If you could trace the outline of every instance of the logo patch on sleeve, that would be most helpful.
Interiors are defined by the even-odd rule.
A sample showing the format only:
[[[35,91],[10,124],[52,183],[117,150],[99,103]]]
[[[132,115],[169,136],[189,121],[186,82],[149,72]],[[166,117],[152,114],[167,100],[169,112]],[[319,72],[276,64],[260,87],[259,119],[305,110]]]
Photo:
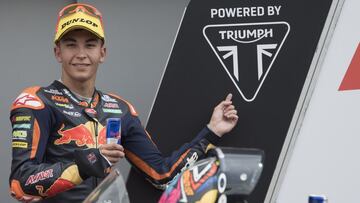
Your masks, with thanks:
[[[47,169],[49,170],[41,171],[39,173],[29,176],[29,177],[26,182],[25,185],[25,186],[33,184],[46,179],[53,177],[53,169]]]
[[[44,104],[41,100],[36,94],[40,87],[36,86],[35,87],[31,87],[27,88],[16,98],[12,104],[11,109],[12,110],[19,108],[25,107],[26,108],[36,109],[40,109],[44,108]]]
[[[28,148],[28,143],[24,142],[12,142],[12,148],[24,148],[24,149]]]
[[[21,93],[15,100],[13,104],[15,106],[21,106],[19,105],[28,106],[37,107],[41,107],[42,103],[38,100],[38,98],[28,93]]]
[[[27,131],[19,130],[15,130],[17,131],[13,131],[12,135],[13,137],[13,139],[26,140],[27,136]]]

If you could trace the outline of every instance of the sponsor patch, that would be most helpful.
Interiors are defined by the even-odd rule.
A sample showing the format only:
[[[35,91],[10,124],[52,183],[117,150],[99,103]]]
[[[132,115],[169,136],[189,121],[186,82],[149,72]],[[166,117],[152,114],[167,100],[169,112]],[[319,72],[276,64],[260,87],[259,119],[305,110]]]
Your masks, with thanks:
[[[67,111],[63,110],[63,113],[69,115],[70,116],[77,117],[81,117],[81,114],[79,112]]]
[[[101,97],[103,101],[108,102],[117,102],[116,99],[114,99],[107,95],[104,95]]]
[[[79,22],[88,24],[94,27],[98,27],[98,25],[94,22],[88,19],[82,18],[76,18],[69,20],[62,24],[61,29],[62,30],[68,26],[72,24],[77,23]]]
[[[48,90],[44,89],[44,92],[51,94],[58,95],[63,95],[59,90],[55,89],[50,89]]]
[[[47,179],[53,177],[53,169],[47,169],[49,170],[42,171],[34,175],[31,175],[27,180],[25,184],[25,186],[33,184],[39,182],[39,181]]]
[[[60,103],[55,102],[55,105],[61,107],[69,109],[73,109],[74,107],[72,104]]]
[[[41,107],[42,105],[42,104],[39,99],[32,95],[28,93],[21,93],[15,100],[13,103],[13,106],[20,106],[24,105],[34,107]]]
[[[78,103],[80,106],[87,107],[89,106],[87,102],[85,101],[81,101]]]
[[[24,149],[28,148],[28,143],[24,142],[12,142],[12,148],[26,148]]]
[[[31,128],[31,124],[14,124],[13,127],[15,129],[30,129]]]
[[[95,114],[93,115],[97,114],[96,110],[95,110],[91,108],[87,108],[86,107],[85,112],[92,114]]]
[[[96,156],[93,152],[87,155],[87,157],[88,161],[92,164],[94,164],[97,160]]]
[[[31,116],[16,116],[12,117],[12,122],[17,122],[26,121],[30,121],[31,120]]]
[[[61,137],[55,140],[54,143],[56,145],[68,144],[73,141],[78,146],[85,146],[92,147],[95,145],[95,141],[91,132],[91,127],[93,127],[93,125],[89,120],[85,125],[81,124],[75,127],[69,129],[63,130],[64,126],[63,124],[62,128],[57,131],[58,133]],[[99,137],[101,137],[102,133],[101,132],[103,131],[100,131]]]
[[[122,114],[122,110],[120,109],[113,109],[103,108],[103,110],[102,108],[103,112],[107,113]]]
[[[64,103],[69,103],[69,100],[66,98],[65,97],[56,95],[52,95],[51,99],[55,101],[61,102]]]
[[[12,136],[13,134],[13,138],[17,139],[22,138],[26,138],[27,136],[27,131],[15,130],[17,131],[13,131]]]
[[[113,108],[118,109],[119,107],[120,106],[116,103],[105,103],[103,106],[106,108]]]

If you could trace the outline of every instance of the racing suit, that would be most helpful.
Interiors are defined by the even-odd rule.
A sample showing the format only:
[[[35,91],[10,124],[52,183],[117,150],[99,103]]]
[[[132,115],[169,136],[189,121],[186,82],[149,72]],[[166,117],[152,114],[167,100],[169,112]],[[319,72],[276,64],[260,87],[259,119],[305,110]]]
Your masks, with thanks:
[[[126,158],[143,176],[156,186],[162,187],[184,168],[206,153],[207,149],[218,142],[219,138],[206,127],[190,142],[183,145],[169,157],[163,157],[149,135],[139,121],[137,113],[132,105],[115,94],[106,94],[96,89],[91,102],[80,101],[65,85],[58,81],[54,81],[49,87],[31,87],[24,90],[15,100],[12,105],[10,118],[12,125],[12,161],[10,179],[10,190],[13,196],[19,200],[40,199],[44,202],[81,202],[97,185],[102,180],[92,177],[82,180],[80,167],[74,163],[74,150],[80,149],[95,148],[106,143],[106,118],[121,118],[121,144],[124,148]]]

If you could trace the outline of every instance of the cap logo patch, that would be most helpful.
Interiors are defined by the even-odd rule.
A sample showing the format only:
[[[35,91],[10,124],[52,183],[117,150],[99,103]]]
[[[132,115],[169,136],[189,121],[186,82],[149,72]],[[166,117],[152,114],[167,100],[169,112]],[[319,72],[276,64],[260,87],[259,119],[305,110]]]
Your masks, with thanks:
[[[82,18],[74,18],[76,19],[72,19],[62,24],[61,30],[62,29],[63,29],[73,23],[82,22],[82,23],[86,23],[93,26],[94,27],[98,27],[98,25],[90,20]]]

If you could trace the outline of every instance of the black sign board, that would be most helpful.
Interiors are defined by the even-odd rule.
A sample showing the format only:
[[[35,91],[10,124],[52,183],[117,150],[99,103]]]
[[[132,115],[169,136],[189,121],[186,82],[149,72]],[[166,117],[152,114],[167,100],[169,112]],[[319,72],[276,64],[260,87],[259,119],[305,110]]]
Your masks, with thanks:
[[[147,124],[147,129],[164,155],[170,155],[172,151],[193,138],[209,121],[213,108],[229,93],[233,93],[233,100],[239,113],[239,122],[232,132],[223,137],[220,146],[259,148],[265,150],[265,160],[263,174],[257,186],[252,194],[248,199],[248,203],[260,203],[264,202],[278,162],[291,123],[301,94],[310,68],[322,33],[327,19],[332,17],[329,12],[334,0],[321,0],[317,1],[307,0],[276,0],[272,1],[260,0],[192,0],[187,8],[183,19]],[[161,193],[132,171],[127,183],[131,202],[156,202]]]

